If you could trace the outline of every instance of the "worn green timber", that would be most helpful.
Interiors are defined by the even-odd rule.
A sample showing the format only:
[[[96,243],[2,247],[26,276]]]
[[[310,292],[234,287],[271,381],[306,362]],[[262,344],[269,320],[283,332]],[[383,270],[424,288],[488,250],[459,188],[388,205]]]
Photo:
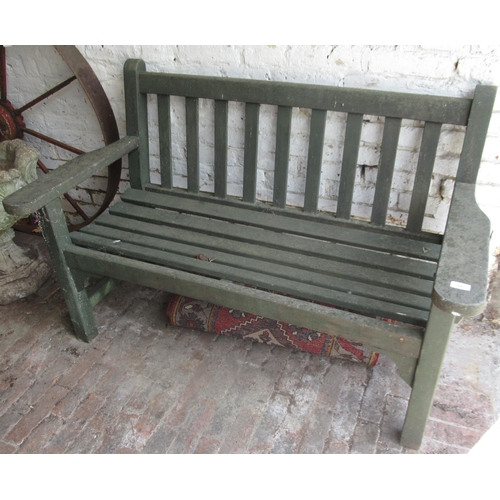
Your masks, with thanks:
[[[15,192],[2,201],[7,212],[13,215],[23,217],[35,212],[87,179],[100,172],[115,161],[138,147],[139,141],[137,137],[127,136],[105,147],[78,157],[66,163],[63,168],[58,169]]]
[[[324,110],[412,119],[426,121],[442,122],[459,125],[467,125],[472,100],[468,99],[374,90],[352,89],[322,85],[313,85],[242,79],[139,72],[140,91],[145,93],[184,96],[194,96],[207,99],[236,101]]]
[[[41,212],[41,222],[43,233],[60,287],[64,297],[76,335],[81,340],[88,342],[98,334],[91,305],[85,286],[87,274],[71,268],[66,261],[65,250],[72,246],[64,214],[58,199],[46,205]]]
[[[73,246],[66,249],[65,256],[70,266],[85,272],[93,271],[117,279],[131,282],[224,305],[231,308],[251,311],[262,316],[301,325],[319,331],[329,332],[366,343],[372,346],[381,352],[395,353],[411,357],[418,357],[421,343],[421,330],[413,327],[388,323],[372,318],[285,296],[247,287],[225,280],[218,280],[154,264],[83,248]]]

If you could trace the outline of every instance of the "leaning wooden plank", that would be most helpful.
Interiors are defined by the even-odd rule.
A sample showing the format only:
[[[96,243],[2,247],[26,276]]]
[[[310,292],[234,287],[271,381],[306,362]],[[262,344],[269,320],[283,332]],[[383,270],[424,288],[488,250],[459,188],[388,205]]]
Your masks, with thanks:
[[[223,232],[219,235],[202,233],[190,224],[183,227],[171,227],[105,213],[95,224],[81,231],[105,236],[107,230],[110,236],[117,240],[119,236],[111,236],[113,229],[147,237],[144,244],[148,241],[155,245],[166,245],[170,248],[170,242],[184,243],[198,247],[200,253],[222,250],[235,256],[252,257],[266,262],[289,265],[294,268],[320,272],[331,277],[340,277],[402,291],[430,297],[433,286],[433,273],[426,279],[396,272],[394,268],[400,259],[392,257],[393,266],[387,265],[388,270],[363,265],[356,257],[352,258],[350,250],[340,247],[340,251],[344,250],[346,259],[341,261],[330,254],[329,258],[324,258],[302,252],[297,242],[298,238],[290,235],[283,241],[279,240],[280,247],[269,248],[254,241],[242,241],[232,238],[230,233]],[[265,241],[273,236],[262,232]],[[371,251],[369,261],[372,264],[375,257]],[[350,262],[346,257],[351,257]],[[214,221],[206,221],[210,224]]]
[[[102,170],[126,154],[138,148],[139,141],[137,137],[126,136],[118,141],[98,150],[85,154],[67,162],[64,166],[31,183],[7,197],[3,201],[4,207],[9,214],[20,216],[26,216],[38,210],[76,186]]]
[[[443,244],[442,254],[437,270],[433,296],[433,300],[442,311],[465,316],[474,316],[480,314],[486,305],[488,284],[488,265],[490,234],[490,221],[477,205],[475,198],[475,184],[456,183]]]
[[[436,268],[436,262],[428,262],[418,259],[401,258],[387,253],[322,241],[269,230],[222,221],[210,220],[202,216],[195,216],[166,210],[162,210],[120,202],[109,209],[111,214],[132,220],[152,223],[181,230],[187,227],[201,235],[219,236],[228,240],[233,240],[251,244],[257,242],[264,249],[271,251],[283,248],[289,248],[302,255],[323,257],[345,263],[354,263],[361,266],[379,270],[392,271],[407,276],[414,276],[418,278],[434,279]],[[104,216],[99,219],[98,224],[105,220]],[[159,227],[154,232],[160,231]]]
[[[139,78],[141,91],[146,93],[191,96],[202,98],[287,106],[374,115],[466,125],[471,105],[471,99],[435,96],[361,89],[352,89],[322,85],[308,85],[283,82],[168,74],[141,72]]]
[[[71,266],[86,272],[96,272],[113,278],[192,297],[233,308],[250,312],[274,319],[291,323],[315,330],[329,333],[365,343],[384,353],[395,353],[415,358],[419,355],[422,338],[422,329],[400,324],[392,324],[372,318],[285,296],[247,287],[227,281],[210,278],[153,264],[79,247],[74,246],[67,248],[65,254],[68,262]]]
[[[415,308],[428,312],[431,305],[430,297],[431,287],[427,288],[429,293],[425,296],[400,289],[395,290],[382,284],[369,283],[363,276],[362,269],[358,268],[358,272],[354,279],[345,275],[338,275],[333,278],[321,269],[317,270],[295,266],[294,262],[278,261],[270,262],[255,255],[235,255],[227,251],[226,246],[223,244],[209,252],[211,261],[217,263],[209,268],[217,269],[220,265],[234,269],[238,274],[242,271],[253,271],[266,274],[270,276],[288,279],[297,283],[297,289],[301,289],[302,284],[309,284],[347,293],[356,296],[381,300],[396,305]],[[195,256],[203,255],[204,248],[197,245],[192,245],[185,242],[170,241],[120,229],[92,225],[84,230],[85,235],[79,233],[73,236],[73,242],[84,245],[88,234],[109,240],[106,244],[111,250],[115,248],[121,249],[124,243],[130,243],[155,250],[164,251],[191,259]],[[204,268],[208,266],[201,264]]]
[[[343,226],[330,227],[320,222],[303,221],[276,214],[251,211],[241,208],[235,208],[229,211],[225,206],[207,203],[199,199],[184,199],[166,194],[159,194],[136,190],[129,190],[122,195],[122,200],[147,206],[179,211],[185,213],[200,215],[229,222],[270,229],[280,232],[367,248],[419,258],[437,261],[440,253],[440,246],[429,243],[423,244],[419,241],[411,240],[404,237]]]

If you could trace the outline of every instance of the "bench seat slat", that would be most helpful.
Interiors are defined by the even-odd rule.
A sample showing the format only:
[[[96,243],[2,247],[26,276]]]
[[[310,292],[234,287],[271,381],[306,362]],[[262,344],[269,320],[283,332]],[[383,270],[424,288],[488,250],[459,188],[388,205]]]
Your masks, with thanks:
[[[436,271],[436,263],[413,259],[403,258],[385,253],[342,245],[294,235],[267,231],[261,228],[241,225],[219,220],[209,220],[202,216],[195,216],[167,210],[161,210],[128,203],[119,202],[109,209],[111,214],[145,222],[149,222],[178,229],[188,228],[202,236],[207,234],[250,244],[256,243],[261,247],[269,252],[282,248],[292,249],[297,253],[305,256],[324,258],[341,263],[355,264],[364,268],[399,273],[404,277],[411,276],[428,280],[432,280]],[[101,217],[98,222],[107,221],[106,217]]]
[[[402,279],[401,275],[392,271],[383,270],[360,266],[358,262],[348,263],[330,259],[308,255],[295,251],[295,247],[285,244],[280,248],[273,248],[271,252],[267,247],[254,243],[233,239],[222,230],[220,235],[202,233],[190,225],[186,225],[186,229],[151,222],[106,214],[97,222],[97,226],[105,226],[97,229],[98,234],[105,235],[105,231],[112,228],[146,236],[150,236],[161,241],[189,244],[201,248],[198,253],[218,251],[222,251],[237,257],[248,257],[260,260],[267,263],[282,264],[298,269],[320,273],[331,278],[340,278],[365,284],[380,286],[393,290],[430,297],[432,290],[432,280],[406,276]],[[240,261],[232,259],[233,265],[238,266]],[[95,224],[90,231],[96,234]],[[264,238],[269,237],[266,233]]]
[[[261,227],[287,233],[365,248],[418,258],[431,261],[438,261],[441,245],[406,239],[402,236],[339,226],[328,226],[319,222],[301,220],[276,214],[251,211],[241,208],[233,208],[229,210],[222,205],[212,204],[199,199],[189,199],[167,194],[160,194],[135,190],[129,190],[122,195],[122,200],[156,208],[174,209],[186,213],[203,215],[212,218],[257,227]]]
[[[364,220],[353,218],[347,221],[342,220],[330,213],[322,211],[312,214],[304,212],[301,208],[289,206],[283,209],[278,207],[274,207],[270,203],[261,201],[255,201],[252,203],[246,203],[241,198],[230,196],[224,199],[216,198],[212,193],[201,191],[195,194],[190,193],[184,189],[180,188],[166,189],[157,184],[148,183],[145,187],[146,192],[161,193],[186,199],[201,200],[206,203],[216,204],[222,206],[229,207],[262,213],[271,213],[296,220],[325,224],[329,227],[340,227],[356,229],[367,231],[371,234],[376,233],[395,236],[399,238],[415,240],[424,244],[429,243],[437,246],[438,250],[442,244],[443,235],[437,233],[427,232],[420,232],[416,233],[401,227],[390,225],[381,226],[376,226]]]
[[[183,255],[169,251],[156,248],[150,248],[144,245],[144,236],[118,231],[111,237],[98,236],[86,233],[76,233],[73,238],[73,242],[80,245],[123,256],[151,263],[164,265],[172,268],[228,280],[259,287],[290,295],[298,294],[305,299],[321,302],[367,314],[401,320],[421,326],[425,325],[429,312],[399,304],[394,304],[373,298],[358,296],[352,293],[344,292],[315,284],[303,283],[291,278],[270,275],[265,269],[252,270],[233,267],[221,264],[216,261],[210,262],[197,259],[194,254]],[[114,243],[116,235],[122,241]],[[126,239],[135,240],[135,243],[128,243]],[[174,248],[180,249],[180,244],[176,244]],[[197,251],[195,246],[192,251]]]

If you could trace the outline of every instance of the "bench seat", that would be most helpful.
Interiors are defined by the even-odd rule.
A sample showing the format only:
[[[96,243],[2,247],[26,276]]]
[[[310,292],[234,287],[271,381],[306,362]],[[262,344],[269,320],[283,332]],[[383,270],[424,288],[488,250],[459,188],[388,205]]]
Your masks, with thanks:
[[[370,315],[393,319],[420,326],[425,326],[430,312],[433,281],[441,245],[388,231],[362,230],[354,224],[328,225],[320,220],[309,221],[300,213],[283,215],[263,203],[259,210],[236,201],[227,204],[213,203],[209,196],[190,197],[180,192],[170,194],[131,189],[122,196],[122,201],[114,205],[107,214],[72,236],[73,244],[211,277],[249,285]]]

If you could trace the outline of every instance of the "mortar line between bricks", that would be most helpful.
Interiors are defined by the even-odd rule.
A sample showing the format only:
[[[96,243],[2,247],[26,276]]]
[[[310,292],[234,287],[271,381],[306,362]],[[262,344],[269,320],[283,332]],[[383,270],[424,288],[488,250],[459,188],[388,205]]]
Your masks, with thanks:
[[[453,426],[459,428],[476,432],[482,432],[476,428],[462,425],[444,420],[439,419],[435,417],[430,416],[428,419],[436,422],[445,424]]]
[[[356,424],[354,427],[353,432],[348,442],[348,453],[350,454],[352,450],[353,442],[353,438],[357,428],[361,420],[365,420],[360,417],[360,415],[367,389],[370,381],[371,381],[373,374],[373,368],[371,371],[368,367],[366,370],[366,375],[362,397],[361,397],[358,409],[356,416]],[[384,397],[384,411],[386,406],[386,397]],[[379,426],[379,436],[380,434],[380,424]]]
[[[20,399],[26,395],[26,394],[41,377],[51,368],[53,364],[57,362],[58,358],[56,356],[49,364],[44,366],[43,370],[31,381],[30,385],[26,387],[24,391],[19,394],[9,405],[8,407],[4,408],[4,411],[0,413],[0,416],[4,414],[14,405],[18,403]],[[61,333],[60,331],[56,331],[55,334]],[[37,400],[34,402],[36,405]],[[56,382],[54,385],[58,385]],[[43,397],[43,393],[40,397]]]
[[[247,443],[245,447],[245,453],[248,453],[248,447],[252,441],[255,433],[259,427],[266,413],[267,408],[272,397],[275,393],[275,388],[277,383],[281,378],[288,365],[292,353],[291,349],[281,371],[277,377],[275,381],[273,390],[270,394],[264,405],[263,410],[260,416],[257,420],[254,426],[252,431],[247,440]],[[285,418],[288,413],[288,404],[287,409],[282,419],[277,427],[277,430],[273,433],[272,438],[274,438],[279,429],[279,427]],[[265,361],[268,361],[273,349],[272,347],[271,349],[265,358]]]
[[[466,447],[453,443],[449,443],[438,440],[434,438],[429,438],[429,440],[444,446],[451,446],[457,448],[459,448],[466,451],[470,451],[472,449],[467,447]]]

